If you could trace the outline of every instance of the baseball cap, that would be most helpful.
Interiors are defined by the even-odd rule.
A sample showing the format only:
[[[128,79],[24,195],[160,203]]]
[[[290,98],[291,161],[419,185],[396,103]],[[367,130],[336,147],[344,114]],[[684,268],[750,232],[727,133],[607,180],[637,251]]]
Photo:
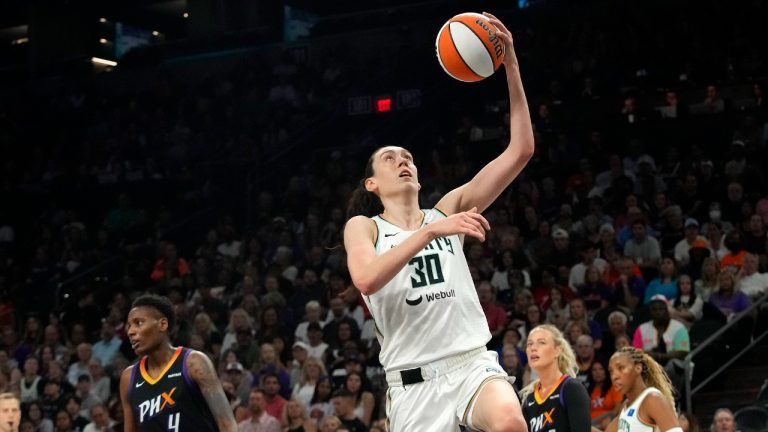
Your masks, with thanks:
[[[229,362],[226,367],[226,371],[228,372],[232,371],[243,372],[244,368],[240,362]]]
[[[669,305],[669,301],[665,295],[661,294],[656,294],[651,297],[650,302],[660,301],[666,304],[667,305]]]
[[[300,348],[306,350],[304,351],[309,351],[308,346],[305,342],[301,341],[295,341],[292,347],[295,348]]]
[[[552,238],[555,239],[569,238],[569,235],[567,231],[561,228],[557,228],[559,229],[554,230],[552,234]]]
[[[697,220],[693,218],[687,218],[684,225],[684,228],[694,227],[694,226],[698,228],[699,226],[699,224]]]

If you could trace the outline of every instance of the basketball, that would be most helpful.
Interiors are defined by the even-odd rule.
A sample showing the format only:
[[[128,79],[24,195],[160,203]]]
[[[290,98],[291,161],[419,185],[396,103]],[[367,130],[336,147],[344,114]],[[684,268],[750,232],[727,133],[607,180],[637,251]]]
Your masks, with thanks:
[[[445,72],[455,79],[466,82],[476,82],[491,76],[498,68],[502,62],[505,54],[505,43],[496,36],[497,28],[489,22],[485,16],[477,13],[463,13],[453,17],[444,24],[438,34],[436,41],[436,51],[438,60]]]

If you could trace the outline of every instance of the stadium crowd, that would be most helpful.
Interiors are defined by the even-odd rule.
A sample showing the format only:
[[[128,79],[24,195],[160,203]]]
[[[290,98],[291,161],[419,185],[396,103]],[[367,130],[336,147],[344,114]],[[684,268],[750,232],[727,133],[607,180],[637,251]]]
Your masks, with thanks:
[[[145,291],[169,296],[179,317],[174,342],[208,353],[213,359],[242,430],[383,431],[386,382],[378,357],[374,323],[349,278],[341,238],[347,198],[363,171],[354,168],[376,140],[360,145],[364,134],[341,133],[352,119],[335,118],[329,137],[302,138],[304,147],[340,143],[324,150],[300,149],[290,161],[274,158],[331,110],[338,97],[365,87],[368,74],[362,57],[338,52],[308,60],[287,49],[279,55],[253,54],[228,70],[185,85],[170,71],[152,74],[148,84],[137,71],[123,72],[125,83],[99,77],[72,90],[9,91],[0,106],[0,149],[5,155],[0,180],[0,391],[18,392],[23,403],[24,431],[119,431],[122,417],[117,389],[120,372],[135,359],[123,326],[132,299]],[[647,351],[666,369],[681,395],[684,381],[682,365],[699,323],[727,323],[768,293],[768,179],[765,175],[768,115],[763,82],[753,80],[766,70],[742,32],[730,34],[706,64],[638,64],[644,49],[636,43],[642,25],[587,31],[574,24],[554,30],[569,11],[544,8],[527,12],[529,17],[555,17],[541,31],[521,22],[512,25],[532,106],[537,154],[521,176],[487,213],[492,228],[484,244],[467,238],[464,249],[493,338],[487,347],[498,352],[501,365],[522,387],[532,379],[525,355],[526,335],[537,323],[551,323],[562,329],[576,351],[582,380],[592,396],[592,417],[601,429],[621,403],[607,373],[607,360],[617,347],[631,345]],[[435,187],[421,192],[425,208],[506,142],[503,104],[477,104],[466,97],[447,120],[426,109],[413,115],[433,126],[426,144],[416,148],[416,164]],[[734,350],[747,345],[753,333],[766,329],[765,314],[756,309],[729,334]],[[719,410],[712,428],[719,432],[734,430],[731,411]],[[654,43],[671,48],[682,29],[665,29]],[[684,29],[706,43],[705,21]],[[566,61],[556,62],[542,54],[556,48]],[[726,42],[741,49],[729,58],[720,48]],[[611,21],[593,10],[582,12],[598,23]],[[610,37],[625,30],[627,47]],[[405,39],[399,49],[406,54],[415,48]],[[626,62],[604,62],[619,52]],[[434,76],[422,71],[425,86]],[[131,82],[149,91],[132,91]],[[703,360],[697,374],[709,371]]]

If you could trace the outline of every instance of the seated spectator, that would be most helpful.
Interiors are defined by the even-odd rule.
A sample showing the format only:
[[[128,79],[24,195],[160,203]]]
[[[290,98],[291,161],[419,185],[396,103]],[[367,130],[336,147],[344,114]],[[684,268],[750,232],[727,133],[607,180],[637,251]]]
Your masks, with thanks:
[[[90,411],[93,406],[104,403],[104,401],[98,398],[98,396],[92,391],[91,380],[90,376],[83,374],[78,379],[75,395],[80,399],[81,409],[81,414],[82,416],[90,419]]]
[[[490,282],[498,294],[498,300],[510,300],[513,292],[516,287],[511,285],[509,280],[522,279],[524,287],[531,287],[531,281],[530,275],[526,269],[522,267],[525,263],[518,263],[515,259],[516,253],[511,250],[505,250],[497,259],[496,268],[491,278]]]
[[[334,407],[334,412],[341,422],[343,426],[347,428],[351,432],[367,432],[368,428],[356,414],[355,409],[354,394],[345,388],[341,388],[335,392],[332,399],[332,403]]]
[[[292,391],[291,398],[296,399],[307,407],[310,407],[310,402],[315,392],[315,388],[321,377],[327,374],[324,364],[319,359],[310,356],[305,360],[303,373],[301,379],[295,383]]]
[[[269,372],[262,374],[259,387],[264,390],[265,410],[268,414],[276,418],[282,418],[286,404],[286,399],[281,396],[281,384],[278,375],[274,373]]]
[[[694,286],[696,294],[701,297],[704,302],[708,301],[712,293],[718,291],[719,287],[719,278],[720,268],[719,259],[712,257],[704,258],[700,278],[695,281]]]
[[[690,337],[687,329],[683,323],[671,318],[669,310],[671,303],[663,294],[656,294],[649,303],[651,320],[643,323],[636,329],[633,340],[633,346],[646,352],[657,362],[665,367],[667,374],[675,387],[680,390],[684,384],[683,379],[682,359],[690,352]]]
[[[709,248],[709,243],[705,236],[699,235],[699,222],[692,218],[688,218],[685,222],[684,227],[685,237],[676,244],[674,248],[674,259],[678,262],[681,267],[686,267],[690,259],[689,254],[689,249],[696,247],[702,247]]]
[[[358,321],[351,315],[346,303],[341,297],[332,297],[329,302],[329,311],[325,323],[322,328],[322,340],[326,343],[333,344],[336,340],[339,322],[348,322],[352,330],[353,338],[357,340],[359,333],[359,328]],[[310,351],[310,355],[317,354]],[[361,320],[362,323],[362,315]]]
[[[90,415],[91,423],[85,426],[83,432],[99,432],[108,430],[116,424],[115,420],[111,419],[107,407],[103,404],[95,404],[90,411]]]
[[[492,338],[492,343],[498,339],[506,327],[508,320],[506,310],[496,303],[495,291],[490,282],[483,280],[476,285],[476,289],[479,301],[486,318],[487,322]]]
[[[201,337],[204,347],[204,351],[212,354],[213,358],[217,358],[221,355],[222,337],[215,325],[208,314],[204,312],[199,312],[194,319],[194,327],[191,334],[195,334]]]
[[[266,404],[264,395],[264,391],[258,388],[254,388],[250,393],[248,406],[251,414],[250,418],[244,420],[238,424],[238,432],[281,432],[281,426],[278,419],[268,414],[265,409]]]
[[[307,409],[298,401],[292,399],[286,402],[285,409],[281,415],[282,423],[284,427],[284,431],[290,432],[294,431],[313,432],[317,432],[317,423],[310,418],[307,413]]]
[[[254,377],[252,387],[263,387],[263,378],[268,375],[274,375],[278,378],[281,390],[281,395],[289,398],[291,386],[290,377],[285,367],[276,352],[274,345],[267,343],[261,344],[259,360],[253,365]]]
[[[162,249],[163,253],[156,261],[150,277],[154,282],[169,281],[175,278],[182,279],[189,275],[190,269],[188,262],[183,258],[178,256],[176,246],[172,243],[166,243]]]
[[[247,331],[251,333],[254,331],[252,319],[244,309],[238,308],[231,311],[229,322],[225,330],[221,348],[222,352],[222,356],[236,344],[238,331]]]
[[[331,400],[333,389],[331,378],[327,376],[324,376],[319,378],[315,387],[315,390],[310,401],[309,409],[308,409],[310,418],[314,420],[318,424],[326,417],[333,414],[333,407]]]
[[[325,417],[320,421],[320,429],[319,427],[320,432],[337,432],[342,426],[341,420],[334,415],[329,415]]]
[[[617,349],[616,344],[617,338],[627,335],[629,333],[628,324],[629,317],[621,310],[615,310],[609,314],[607,320],[609,333],[604,334],[603,346],[601,348],[600,352],[603,358],[609,359]]]
[[[512,385],[517,392],[526,385],[524,375],[524,369],[521,363],[516,347],[509,345],[502,347],[502,354],[500,357],[500,364],[507,375],[516,379]],[[530,380],[530,376],[527,376],[528,380]]]
[[[64,407],[67,412],[72,420],[74,430],[81,431],[85,428],[90,421],[88,418],[82,415],[81,408],[80,399],[74,395],[70,395],[65,398],[65,403]]]
[[[317,301],[313,300],[306,303],[305,308],[305,320],[299,323],[294,334],[296,341],[308,342],[307,332],[307,328],[310,323],[318,323],[322,329],[323,324],[320,320],[322,311],[321,304]]]
[[[600,325],[588,316],[584,300],[577,298],[570,301],[570,309],[569,309],[571,321],[575,321],[584,325],[589,330],[584,334],[588,334],[593,338],[595,349],[599,350],[602,345],[603,333]]]
[[[579,337],[585,335],[589,335],[589,326],[582,321],[570,320],[566,325],[564,332],[563,331],[564,336],[574,350],[575,350],[577,342]]]
[[[596,354],[592,338],[588,335],[581,335],[576,340],[574,352],[579,370],[576,377],[580,381],[587,387],[590,377],[590,370],[596,358]]]
[[[671,258],[664,258],[661,262],[659,276],[651,281],[646,288],[644,303],[649,304],[652,298],[656,295],[660,294],[672,301],[676,298],[677,292],[677,267],[675,261]]]
[[[646,223],[642,220],[638,220],[632,224],[632,237],[626,243],[624,250],[624,256],[633,260],[640,268],[644,275],[651,274],[657,269],[661,256],[661,252],[659,242],[654,238],[647,235]]]
[[[565,324],[570,320],[569,306],[563,295],[563,291],[559,287],[555,286],[550,289],[549,296],[547,297],[543,307],[546,312],[546,322],[555,326],[562,331],[565,327]],[[554,280],[553,275],[550,279]]]
[[[591,408],[590,413],[593,426],[603,431],[614,417],[618,415],[622,407],[623,397],[613,386],[608,369],[605,362],[599,359],[595,359],[592,363],[589,372],[588,391],[590,395],[591,403]]]
[[[24,362],[23,371],[23,375],[19,381],[20,395],[20,399],[21,403],[28,403],[39,399],[40,395],[38,391],[38,386],[43,378],[39,374],[39,362],[37,358],[33,356],[29,356]]]
[[[744,234],[745,249],[752,254],[765,256],[767,252],[768,236],[763,219],[759,214],[753,214],[749,219],[749,224],[748,229]]]
[[[737,432],[736,426],[735,419],[732,411],[727,408],[720,408],[715,411],[712,423],[710,429],[713,432]]]
[[[347,390],[353,394],[354,402],[354,415],[358,418],[367,426],[371,424],[375,400],[373,394],[367,389],[361,374],[355,371],[348,373],[344,382],[343,388]]]
[[[719,290],[710,296],[709,302],[718,308],[726,317],[729,321],[737,314],[749,308],[751,304],[749,297],[739,290],[735,275],[727,271],[722,271],[719,277]]]
[[[32,402],[26,406],[26,412],[22,417],[29,420],[32,426],[32,430],[36,432],[54,432],[54,423],[48,418],[44,417],[42,408],[39,402]],[[95,430],[91,431],[95,432]]]
[[[589,268],[594,266],[598,270],[598,274],[601,275],[608,269],[608,262],[597,256],[597,251],[593,245],[587,242],[582,245],[580,252],[581,256],[581,261],[572,267],[569,276],[568,286],[575,292],[579,292],[578,287],[584,284],[587,278],[586,273]]]
[[[71,385],[76,385],[80,376],[84,374],[89,376],[89,363],[92,356],[92,346],[87,343],[80,343],[77,347],[77,362],[71,364],[68,370],[67,379]]]
[[[616,301],[617,305],[628,312],[632,312],[642,300],[644,302],[646,286],[641,273],[638,276],[639,270],[631,258],[622,258],[618,260],[618,267],[619,275],[617,281],[615,282],[613,291],[616,297]]]
[[[596,266],[590,266],[587,270],[586,279],[584,283],[578,286],[577,290],[579,297],[583,300],[589,316],[594,317],[597,312],[615,304],[615,300],[611,288],[605,283],[599,270]]]
[[[678,320],[683,323],[690,329],[694,322],[702,318],[703,312],[703,307],[704,303],[702,298],[695,293],[691,279],[688,275],[682,275],[678,278],[677,285],[678,289],[670,311],[671,317]]]
[[[724,244],[728,251],[720,260],[720,266],[722,270],[726,270],[734,274],[738,273],[742,266],[746,251],[743,244],[742,235],[739,230],[733,230],[725,236]]]
[[[540,307],[536,304],[529,305],[527,310],[525,322],[523,326],[518,328],[522,333],[526,340],[531,330],[537,326],[545,323],[544,319],[544,315]]]
[[[759,260],[758,256],[752,253],[748,253],[744,255],[743,266],[739,274],[739,278],[738,289],[746,295],[753,301],[768,293],[768,273],[762,273],[758,272]]]
[[[232,384],[234,391],[234,395],[243,403],[248,400],[252,386],[253,377],[250,371],[243,368],[242,364],[235,359],[237,358],[233,355],[225,359],[225,361],[230,361],[225,365],[224,376],[224,380]]]

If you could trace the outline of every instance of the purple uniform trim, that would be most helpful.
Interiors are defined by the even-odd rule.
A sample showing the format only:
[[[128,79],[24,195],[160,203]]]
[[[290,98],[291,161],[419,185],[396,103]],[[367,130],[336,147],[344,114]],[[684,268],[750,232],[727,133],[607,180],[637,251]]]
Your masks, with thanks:
[[[199,392],[199,389],[195,381],[190,377],[187,366],[186,361],[187,363],[187,358],[189,354],[192,350],[184,347],[182,357],[182,374],[186,382],[190,387],[195,389]]]
[[[138,367],[138,362],[133,365],[133,366],[131,370],[131,375],[129,383],[128,394],[128,395],[129,400],[135,387],[136,372],[139,366]]]

